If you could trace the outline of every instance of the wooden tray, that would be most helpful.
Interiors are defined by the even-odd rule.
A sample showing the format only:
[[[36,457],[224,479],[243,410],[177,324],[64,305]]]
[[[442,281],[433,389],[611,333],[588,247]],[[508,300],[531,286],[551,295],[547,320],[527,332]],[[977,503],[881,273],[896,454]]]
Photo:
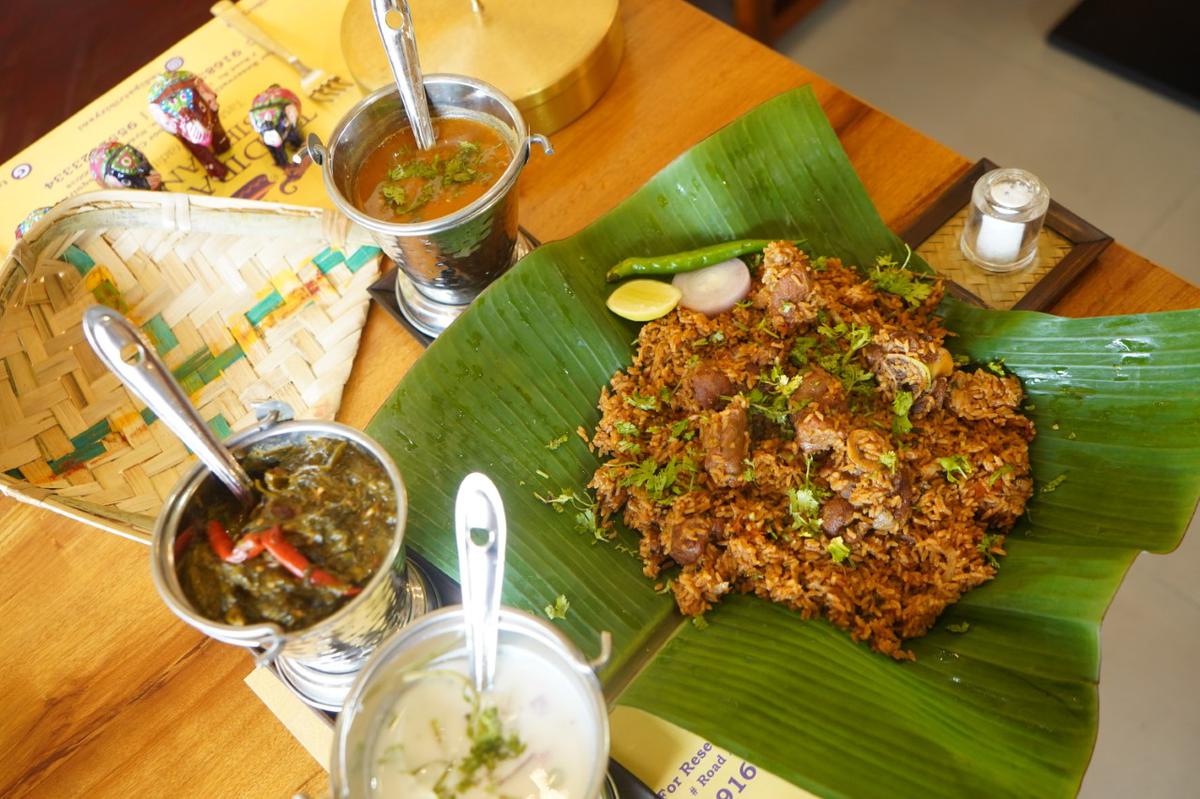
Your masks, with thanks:
[[[948,189],[902,234],[902,238],[940,274],[957,284],[953,294],[981,305],[1001,309],[1044,310],[1054,303],[1070,285],[1114,239],[1051,199],[1044,227],[1039,238],[1038,257],[1030,267],[1009,273],[994,273],[985,271],[968,261],[960,250],[959,239],[966,219],[973,186],[983,174],[999,166],[985,157],[975,164]]]
[[[332,211],[249,201],[131,190],[88,193],[60,203],[21,239],[0,266],[0,493],[135,540],[147,541],[160,505],[192,460],[184,446],[102,366],[83,339],[80,321],[84,309],[97,302],[114,308],[134,320],[183,385],[210,426],[221,436],[254,423],[253,405],[272,398],[289,403],[299,418],[333,418],[350,371],[370,301],[366,290],[379,272],[379,249]]]

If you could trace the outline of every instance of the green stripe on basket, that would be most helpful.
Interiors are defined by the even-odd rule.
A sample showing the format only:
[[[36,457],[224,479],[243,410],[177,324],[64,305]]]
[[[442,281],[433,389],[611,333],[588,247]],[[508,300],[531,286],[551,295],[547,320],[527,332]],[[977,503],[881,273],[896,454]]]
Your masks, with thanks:
[[[352,273],[356,273],[359,269],[380,254],[381,249],[374,246],[367,245],[361,247],[345,260],[346,266]]]
[[[231,432],[231,427],[223,414],[218,414],[208,421],[208,425],[212,431],[219,439],[223,439],[229,436]]]
[[[81,276],[86,275],[95,265],[94,260],[84,251],[75,245],[69,245],[59,259],[73,265]]]
[[[63,457],[49,461],[48,464],[53,473],[59,474],[84,464],[88,461],[105,453],[104,444],[100,441],[96,441],[86,446],[79,448]]]
[[[107,419],[104,419],[77,435],[70,438],[73,447],[77,450],[87,447],[103,438],[111,432],[111,425]]]
[[[215,357],[205,362],[197,369],[196,374],[204,385],[214,380],[231,364],[244,357],[244,350],[236,343]]]
[[[148,407],[141,410],[140,414],[143,419],[145,424],[150,425],[159,417]]]
[[[323,274],[327,273],[338,264],[343,262],[345,258],[341,251],[333,248],[327,247],[311,259],[313,262]]]
[[[14,469],[6,470],[5,474],[15,479],[19,479],[23,480],[24,476],[18,468],[12,468]]]
[[[141,328],[146,334],[160,356],[164,355],[178,345],[178,339],[160,313],[145,323]]]
[[[257,326],[264,318],[283,304],[283,298],[275,289],[273,291],[257,303],[249,310],[245,314],[245,316],[252,326]]]

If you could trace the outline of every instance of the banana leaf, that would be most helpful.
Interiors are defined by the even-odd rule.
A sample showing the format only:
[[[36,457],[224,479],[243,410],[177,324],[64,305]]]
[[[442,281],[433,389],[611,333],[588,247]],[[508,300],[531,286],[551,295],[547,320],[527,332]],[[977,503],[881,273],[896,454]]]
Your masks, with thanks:
[[[1024,381],[1039,433],[1030,453],[1038,489],[1014,535],[997,577],[948,610],[932,633],[912,643],[917,661],[899,664],[851,641],[846,633],[752,597],[732,597],[710,613],[706,630],[686,623],[641,573],[632,533],[601,543],[592,535],[583,488],[598,464],[575,430],[592,430],[600,388],[630,360],[637,328],[606,311],[604,271],[626,255],[670,252],[739,237],[805,238],[811,251],[866,265],[885,252],[903,261],[906,249],[881,221],[810,90],[781,94],[683,154],[630,198],[578,234],[536,250],[491,287],[417,362],[367,429],[395,455],[411,491],[408,543],[438,567],[454,574],[453,495],[461,476],[478,469],[494,477],[505,498],[510,531],[505,603],[538,612],[563,593],[571,606],[560,626],[588,653],[596,650],[596,630],[612,630],[615,653],[602,677],[614,701],[643,709],[691,731],[808,790],[827,796],[1071,795],[1077,790],[1096,736],[1099,623],[1125,572],[1139,550],[1168,551],[1179,543],[1200,491],[1200,311],[1075,320],[1034,313],[983,310],[947,300],[943,306],[954,349],[978,361],[999,358]]]

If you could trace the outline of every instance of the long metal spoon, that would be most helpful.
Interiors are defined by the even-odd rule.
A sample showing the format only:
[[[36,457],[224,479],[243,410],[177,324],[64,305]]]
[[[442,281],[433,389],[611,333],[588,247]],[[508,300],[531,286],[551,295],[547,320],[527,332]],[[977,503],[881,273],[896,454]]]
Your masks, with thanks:
[[[412,126],[416,143],[419,149],[427,150],[435,144],[435,136],[419,61],[414,29],[408,3],[404,0],[372,0],[374,18],[408,118]],[[389,21],[389,11],[398,24],[395,28]]]
[[[483,473],[471,473],[460,483],[455,506],[455,519],[459,564],[459,577],[466,628],[471,678],[477,691],[488,691],[493,684],[497,657],[500,605],[505,563],[506,533],[505,513],[500,495],[492,481]]]
[[[248,505],[253,503],[255,495],[251,480],[240,465],[214,435],[194,407],[186,394],[154,350],[146,345],[135,327],[119,313],[105,306],[95,305],[85,311],[82,326],[86,339],[102,362],[213,472],[241,502]]]

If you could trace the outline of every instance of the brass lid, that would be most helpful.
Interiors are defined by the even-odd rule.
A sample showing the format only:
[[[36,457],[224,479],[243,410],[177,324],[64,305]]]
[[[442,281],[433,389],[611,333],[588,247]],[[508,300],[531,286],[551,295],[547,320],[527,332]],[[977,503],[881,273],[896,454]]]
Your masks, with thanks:
[[[617,0],[590,0],[584,3],[538,0],[409,0],[424,73],[455,73],[479,78],[496,86],[517,104],[533,133],[551,133],[577,118],[599,98],[615,76],[624,46]],[[342,20],[341,41],[348,68],[356,81],[368,92],[393,81],[368,1],[350,0]]]

